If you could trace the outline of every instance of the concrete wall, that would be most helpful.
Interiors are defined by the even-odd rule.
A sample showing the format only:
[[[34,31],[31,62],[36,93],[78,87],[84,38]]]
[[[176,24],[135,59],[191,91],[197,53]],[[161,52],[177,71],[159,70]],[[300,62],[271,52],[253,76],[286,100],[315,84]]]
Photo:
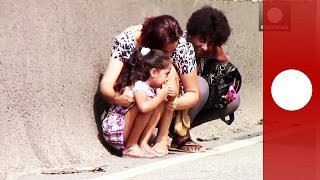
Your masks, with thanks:
[[[262,33],[258,31],[258,3],[244,2],[201,0],[85,0],[32,0],[28,1],[14,0],[1,0],[0,5],[0,111],[0,175],[5,177],[13,172],[17,174],[35,172],[41,172],[41,169],[94,161],[103,157],[111,156],[101,144],[97,137],[97,128],[93,113],[93,103],[98,84],[99,74],[103,72],[108,62],[113,37],[129,25],[141,23],[148,16],[164,14],[170,14],[176,17],[184,28],[186,22],[192,11],[206,4],[214,5],[224,10],[233,28],[233,32],[227,44],[228,53],[241,71],[244,79],[243,87],[241,91],[242,103],[237,115],[239,120],[239,128],[243,127],[249,129],[255,125],[258,120],[262,118]]]

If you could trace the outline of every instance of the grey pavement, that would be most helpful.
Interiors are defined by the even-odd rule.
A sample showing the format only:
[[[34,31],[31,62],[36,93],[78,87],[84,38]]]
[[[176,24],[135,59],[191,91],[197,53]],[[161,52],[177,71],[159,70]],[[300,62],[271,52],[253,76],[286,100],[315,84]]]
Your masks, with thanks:
[[[215,180],[262,180],[263,178],[262,150],[263,146],[262,143],[253,145],[217,155],[211,156],[205,158],[190,162],[184,163],[171,167],[159,170],[155,172],[137,176],[131,179],[140,180],[163,179],[171,180],[189,180],[202,180],[206,179]]]
[[[244,180],[251,179],[257,180],[262,179],[262,143],[259,143],[238,149],[211,155],[206,157],[176,164],[172,166],[145,173],[141,171],[141,175],[134,177],[129,174],[130,179],[218,179],[233,179],[236,177],[241,177],[236,179]],[[19,180],[53,180],[57,179],[62,180],[67,180],[71,179],[78,180],[84,180],[92,178],[101,177],[123,171],[126,171],[139,166],[151,165],[163,161],[166,163],[172,163],[172,161],[178,162],[177,157],[188,158],[189,153],[172,152],[172,150],[166,158],[148,159],[123,158],[114,156],[108,159],[108,162],[100,162],[100,164],[107,164],[104,168],[105,172],[97,173],[82,173],[74,174],[52,175],[41,175],[37,174],[20,177]],[[202,144],[210,148],[209,152],[213,150],[211,148],[222,147],[231,143],[238,142],[241,140],[246,140],[251,138],[260,136],[262,133],[260,127],[249,133],[245,133],[227,138],[223,138],[214,141],[202,142]],[[103,178],[107,180],[111,178]]]

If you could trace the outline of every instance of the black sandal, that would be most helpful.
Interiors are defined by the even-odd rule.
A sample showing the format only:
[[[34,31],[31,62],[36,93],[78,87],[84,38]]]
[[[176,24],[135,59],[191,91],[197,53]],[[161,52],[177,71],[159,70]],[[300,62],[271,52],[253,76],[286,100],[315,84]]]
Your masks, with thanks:
[[[179,136],[180,137],[173,138],[173,140],[169,149],[169,150],[173,151],[184,152],[190,153],[205,152],[206,150],[206,148],[205,147],[200,145],[195,142],[189,137],[186,138],[186,136],[183,137]],[[179,142],[179,139],[181,139],[184,138],[186,139],[183,140]]]

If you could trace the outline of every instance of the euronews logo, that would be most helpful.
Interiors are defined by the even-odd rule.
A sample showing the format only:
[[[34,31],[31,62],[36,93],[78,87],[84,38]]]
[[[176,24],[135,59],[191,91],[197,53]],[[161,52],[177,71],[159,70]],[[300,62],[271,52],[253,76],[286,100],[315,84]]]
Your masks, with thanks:
[[[259,4],[259,31],[290,31],[290,7],[288,3],[272,2],[265,2]]]

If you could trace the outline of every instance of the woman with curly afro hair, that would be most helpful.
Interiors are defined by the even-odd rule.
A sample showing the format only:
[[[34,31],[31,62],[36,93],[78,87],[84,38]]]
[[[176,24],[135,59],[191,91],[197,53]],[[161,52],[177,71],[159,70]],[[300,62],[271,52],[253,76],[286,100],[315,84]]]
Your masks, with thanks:
[[[212,120],[220,118],[222,116],[227,116],[233,113],[238,107],[240,103],[239,95],[236,95],[235,100],[228,99],[229,103],[223,110],[216,110],[204,111],[203,107],[206,103],[209,95],[209,86],[206,80],[199,75],[203,69],[207,61],[213,59],[223,62],[228,62],[228,57],[222,47],[228,39],[231,33],[231,29],[227,18],[221,10],[209,6],[205,6],[192,13],[192,14],[187,23],[187,31],[183,35],[188,41],[192,43],[195,50],[198,72],[198,80],[200,95],[200,99],[196,105],[189,109],[189,114],[191,122],[190,127],[191,128]],[[183,136],[173,133],[173,138],[171,148],[174,149],[186,152],[202,152],[206,150],[206,148],[197,143],[192,140],[188,128],[186,135]]]

